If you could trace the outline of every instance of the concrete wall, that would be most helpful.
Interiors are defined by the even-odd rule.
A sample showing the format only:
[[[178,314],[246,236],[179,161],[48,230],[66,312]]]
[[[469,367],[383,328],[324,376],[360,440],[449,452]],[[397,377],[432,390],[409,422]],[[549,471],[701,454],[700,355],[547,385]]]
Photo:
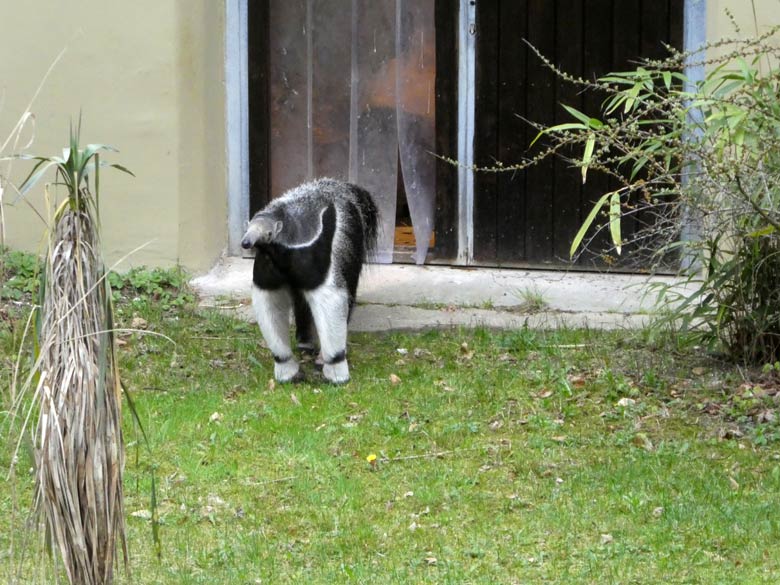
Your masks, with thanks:
[[[780,0],[732,0],[707,0],[707,31],[708,39],[715,40],[726,37],[745,37],[763,33],[773,26],[780,24]],[[739,32],[735,32],[735,28],[727,14],[727,10],[731,12],[740,30]]]
[[[32,153],[51,155],[67,144],[69,120],[83,111],[82,142],[109,143],[122,151],[108,158],[131,168],[137,178],[106,170],[101,176],[101,203],[105,254],[110,263],[149,241],[147,247],[131,256],[124,265],[171,265],[179,263],[193,270],[208,269],[226,246],[226,189],[224,119],[224,0],[136,0],[129,2],[39,0],[13,3],[13,10],[4,10],[0,34],[0,86],[6,95],[0,111],[0,143],[4,140],[31,98],[50,64],[63,48],[67,50],[50,75],[32,108],[37,118]],[[26,205],[6,206],[6,243],[15,248],[40,249],[45,224]],[[45,217],[42,188],[28,199]],[[23,179],[23,164],[15,163],[12,176]]]

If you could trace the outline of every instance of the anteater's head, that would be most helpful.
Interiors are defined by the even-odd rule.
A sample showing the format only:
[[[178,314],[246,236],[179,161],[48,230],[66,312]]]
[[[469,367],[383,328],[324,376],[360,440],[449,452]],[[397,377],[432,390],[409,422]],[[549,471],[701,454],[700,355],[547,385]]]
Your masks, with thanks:
[[[249,249],[255,246],[270,243],[276,240],[283,227],[283,222],[266,215],[256,214],[249,222],[241,243],[242,248]]]

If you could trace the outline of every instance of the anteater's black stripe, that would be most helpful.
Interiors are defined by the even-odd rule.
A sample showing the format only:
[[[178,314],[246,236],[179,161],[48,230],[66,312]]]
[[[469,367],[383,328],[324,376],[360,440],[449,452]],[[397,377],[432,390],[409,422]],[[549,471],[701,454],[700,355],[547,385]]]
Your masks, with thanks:
[[[330,359],[325,360],[326,365],[334,365],[343,362],[346,358],[346,354],[344,349],[336,354]]]
[[[283,358],[279,356],[275,355],[273,355],[274,361],[279,364],[283,364],[289,362],[292,358],[293,356],[291,355]]]

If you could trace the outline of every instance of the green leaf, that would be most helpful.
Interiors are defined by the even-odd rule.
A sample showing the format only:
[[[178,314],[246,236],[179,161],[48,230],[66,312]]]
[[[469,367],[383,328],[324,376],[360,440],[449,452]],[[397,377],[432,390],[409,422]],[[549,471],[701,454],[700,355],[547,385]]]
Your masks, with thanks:
[[[604,124],[599,120],[595,118],[592,118],[585,114],[569,106],[562,104],[562,107],[572,116],[584,124],[588,128],[596,130],[603,128]]]
[[[620,256],[622,249],[621,223],[620,222],[621,218],[620,191],[614,191],[610,197],[610,208],[609,212],[610,220],[610,232],[612,240],[616,247],[616,253]]]
[[[594,134],[591,134],[588,139],[586,143],[582,161],[582,167],[581,171],[582,175],[582,181],[585,185],[587,178],[587,172],[590,164],[592,160],[592,157],[595,146],[596,139]]]
[[[771,235],[775,233],[776,229],[774,226],[770,225],[755,231],[748,234],[748,237],[752,238],[756,238]]]
[[[33,168],[28,176],[23,182],[19,190],[19,198],[23,197],[31,188],[35,186],[51,167],[58,164],[56,161],[44,159],[37,163]]]
[[[580,245],[585,235],[590,228],[598,213],[605,204],[607,200],[613,193],[606,193],[600,197],[593,207],[578,231],[573,240],[570,249],[570,258],[573,258],[576,251]]]
[[[574,108],[564,104],[561,106],[573,117],[579,120],[588,127],[589,125],[590,117]]]
[[[529,145],[529,148],[533,146],[543,135],[571,130],[575,130],[584,131],[589,129],[586,125],[577,123],[566,123],[547,128],[539,132]],[[126,170],[125,168],[120,170]]]

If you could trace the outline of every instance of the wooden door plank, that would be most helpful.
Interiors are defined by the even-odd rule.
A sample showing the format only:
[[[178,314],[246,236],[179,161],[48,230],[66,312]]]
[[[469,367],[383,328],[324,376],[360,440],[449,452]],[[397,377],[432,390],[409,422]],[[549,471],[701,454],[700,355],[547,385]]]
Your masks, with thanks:
[[[586,78],[595,79],[613,70],[613,51],[612,0],[588,0],[584,18],[584,73]],[[604,229],[595,234],[592,229],[586,238],[587,250],[581,257],[581,265],[603,265],[602,253],[609,248],[609,237]],[[609,190],[609,182],[606,176],[597,172],[589,172],[586,183],[583,187],[583,214],[587,215],[600,196]],[[601,114],[601,106],[605,96],[601,93],[589,91],[584,94],[584,110],[588,115],[599,118]],[[595,223],[603,223],[603,218],[599,217]]]
[[[641,54],[641,27],[642,19],[641,0],[619,0],[614,3],[612,23],[613,35],[613,55],[611,67],[611,71],[626,71],[634,69],[638,66]],[[623,246],[622,258],[626,258],[631,255],[633,235],[638,227],[635,213],[626,207],[627,212],[621,219],[621,230],[624,242],[630,242]],[[609,179],[609,189],[613,190],[618,188],[622,185],[615,179]]]
[[[571,166],[567,161],[557,158],[554,165],[554,172],[556,180],[553,202],[554,213],[553,222],[553,261],[563,264],[569,262],[569,252],[572,241],[582,223],[582,182],[580,170]],[[579,77],[583,74],[583,32],[584,4],[582,0],[557,0],[555,65],[566,73]],[[563,109],[562,104],[582,110],[583,98],[580,87],[557,79],[556,84],[556,104],[554,122],[556,124],[572,121],[570,115]],[[576,158],[578,154],[571,148],[565,155]]]
[[[553,256],[552,250],[553,228],[553,195],[555,188],[554,163],[551,159],[542,162],[529,169],[526,174],[525,241],[526,259],[541,265],[550,263]],[[527,115],[529,120],[549,125],[555,118],[555,75],[536,55],[529,55],[526,71]],[[556,3],[548,0],[528,0],[528,41],[544,55],[554,55],[555,47]],[[544,141],[540,141],[531,154],[544,147]]]
[[[532,131],[526,121],[527,111],[527,97],[526,74],[528,58],[528,48],[522,39],[527,38],[527,0],[504,0],[500,5],[498,38],[500,67],[498,89],[499,138],[496,159],[506,165],[521,161],[526,155]],[[524,261],[526,256],[525,247],[526,217],[525,213],[526,171],[509,171],[497,175],[498,192],[497,207],[497,259],[499,264]]]
[[[453,160],[457,158],[457,142],[458,138],[457,111],[458,98],[457,94],[458,64],[457,42],[458,12],[458,0],[436,0],[435,8],[436,38],[436,153],[442,157]],[[437,260],[454,260],[457,256],[458,234],[458,180],[457,167],[440,158],[437,162],[436,187],[435,246],[430,253],[431,257]]]

